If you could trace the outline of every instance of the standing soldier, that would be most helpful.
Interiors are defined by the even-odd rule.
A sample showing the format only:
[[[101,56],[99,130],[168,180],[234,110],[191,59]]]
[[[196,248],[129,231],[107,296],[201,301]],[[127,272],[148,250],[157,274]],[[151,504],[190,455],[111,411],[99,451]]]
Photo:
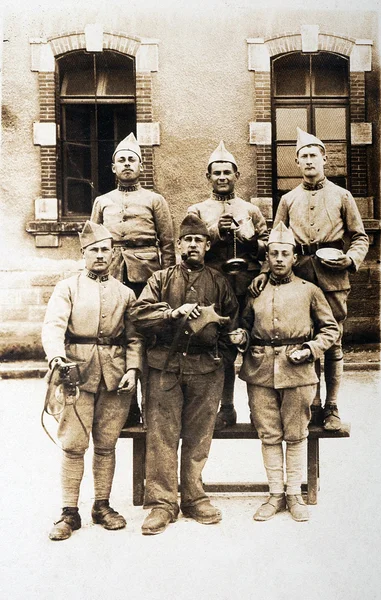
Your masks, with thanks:
[[[239,377],[247,382],[249,402],[252,419],[262,443],[262,453],[269,484],[270,498],[255,512],[254,519],[260,521],[268,520],[287,505],[293,518],[297,521],[308,521],[308,510],[301,496],[301,487],[308,432],[308,425],[311,415],[310,407],[315,396],[318,379],[314,367],[314,361],[335,342],[340,332],[329,305],[318,287],[295,276],[291,270],[297,257],[294,253],[295,243],[293,233],[280,222],[270,234],[268,242],[268,263],[270,271],[270,282],[258,297],[249,299],[242,318],[249,347],[245,354]],[[282,441],[286,442],[286,469],[287,483],[286,498],[284,494],[284,460]]]
[[[264,259],[268,235],[266,223],[258,207],[238,197],[235,192],[235,185],[240,176],[235,158],[226,149],[222,140],[209,159],[206,176],[212,187],[212,195],[206,200],[188,207],[188,213],[194,213],[203,220],[207,227],[210,239],[211,247],[207,253],[205,259],[206,264],[226,274],[237,296],[241,311],[244,305],[248,287],[252,279],[260,269],[259,261]],[[221,408],[216,420],[216,429],[221,429],[235,424],[237,416],[234,407],[234,384],[235,376],[234,361],[237,354],[233,350],[230,361],[225,370],[225,380],[221,403]]]
[[[129,411],[131,396],[135,390],[137,377],[142,368],[142,342],[129,319],[129,310],[135,299],[134,292],[109,275],[109,268],[113,258],[112,236],[104,226],[87,221],[80,238],[86,269],[79,274],[64,280],[57,284],[49,301],[42,330],[42,342],[51,369],[64,369],[69,361],[78,365],[81,374],[77,399],[67,398],[57,419],[59,423],[58,435],[63,451],[61,472],[62,498],[63,507],[61,517],[55,524],[49,536],[51,540],[64,540],[82,526],[78,509],[79,490],[84,470],[84,456],[89,444],[89,437],[91,432],[94,446],[93,468],[95,499],[92,511],[93,521],[110,530],[126,527],[125,519],[108,505],[115,468],[115,447],[120,433]]]
[[[110,269],[111,275],[128,286],[139,296],[148,278],[156,271],[175,264],[175,256],[173,236],[172,219],[167,202],[161,195],[141,187],[139,180],[143,168],[141,150],[133,133],[130,133],[116,148],[112,158],[112,170],[117,179],[117,188],[95,199],[91,216],[91,221],[104,224],[112,235],[114,242],[114,256]],[[140,414],[136,399],[132,405],[127,425],[139,424]]]
[[[358,270],[368,250],[368,239],[355,201],[350,192],[338,186],[325,178],[324,169],[327,159],[324,143],[316,137],[297,128],[296,163],[300,169],[303,177],[302,183],[293,190],[282,196],[274,221],[275,228],[281,221],[290,227],[295,237],[298,259],[294,269],[296,275],[317,285],[322,289],[340,329],[340,337],[325,354],[324,369],[326,388],[326,402],[321,416],[321,405],[314,405],[313,421],[317,423],[322,422],[326,430],[338,430],[342,427],[337,406],[337,401],[343,370],[342,334],[344,321],[347,315],[347,300],[350,289],[349,274]],[[251,288],[253,295],[258,295],[266,284],[268,276],[268,265],[264,263],[261,274],[253,281]],[[330,249],[343,250],[346,239],[350,242],[346,252],[338,252],[336,258],[319,258],[316,254],[319,249]]]
[[[141,527],[144,535],[160,534],[178,515],[178,451],[180,435],[182,435],[180,480],[181,484],[181,509],[184,515],[204,524],[218,523],[222,515],[210,502],[203,489],[202,471],[208,457],[217,412],[223,386],[224,374],[223,359],[229,339],[228,332],[237,326],[238,304],[230,284],[219,272],[204,265],[204,255],[210,244],[208,230],[203,222],[195,215],[187,215],[181,224],[178,245],[182,259],[182,263],[153,274],[131,312],[131,317],[138,330],[151,338],[147,351],[149,370],[146,410],[147,424],[146,483],[144,507],[152,509]]]

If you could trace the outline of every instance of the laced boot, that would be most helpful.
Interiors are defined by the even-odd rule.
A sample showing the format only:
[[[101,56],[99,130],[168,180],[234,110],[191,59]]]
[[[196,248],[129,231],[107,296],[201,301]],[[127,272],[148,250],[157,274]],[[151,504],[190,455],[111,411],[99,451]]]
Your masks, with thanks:
[[[121,515],[109,506],[109,500],[96,500],[93,505],[92,511],[91,513],[94,524],[99,524],[106,529],[111,530],[116,530],[124,528],[126,525],[126,521],[122,515]]]
[[[326,402],[323,412],[323,425],[325,430],[332,431],[337,431],[341,429],[341,421],[338,410],[337,404],[333,402]]]
[[[270,494],[269,498],[259,507],[253,517],[254,520],[259,521],[266,521],[274,517],[276,513],[277,513],[286,509],[286,500],[284,494]]]
[[[54,523],[54,527],[52,529],[49,534],[49,538],[54,541],[58,541],[67,539],[71,536],[72,532],[81,528],[81,518],[78,511],[78,507],[63,507],[62,512],[60,519]]]
[[[221,430],[226,427],[230,427],[236,424],[237,420],[237,414],[233,404],[229,404],[225,405],[221,405],[220,409],[217,415],[214,430]]]

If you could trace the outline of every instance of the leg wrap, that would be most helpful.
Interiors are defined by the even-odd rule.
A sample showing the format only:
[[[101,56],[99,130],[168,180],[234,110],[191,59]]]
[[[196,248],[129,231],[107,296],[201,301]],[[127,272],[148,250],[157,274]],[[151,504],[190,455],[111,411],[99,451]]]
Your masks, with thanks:
[[[325,361],[324,368],[326,387],[326,403],[337,403],[338,392],[339,392],[343,371],[343,358],[334,359],[326,356]]]
[[[93,473],[94,483],[95,501],[100,500],[109,500],[115,469],[115,449],[107,450],[96,448],[94,448],[93,463]]]
[[[301,486],[305,464],[306,456],[307,440],[305,439],[299,442],[293,443],[287,442],[286,451],[286,466],[287,484],[286,495],[299,495],[301,492]]]
[[[269,490],[271,494],[284,494],[284,482],[283,459],[283,450],[282,443],[273,445],[262,443],[262,454],[269,485]]]
[[[84,471],[84,453],[78,453],[63,451],[61,467],[62,504],[63,507],[78,507],[78,502],[80,487]]]

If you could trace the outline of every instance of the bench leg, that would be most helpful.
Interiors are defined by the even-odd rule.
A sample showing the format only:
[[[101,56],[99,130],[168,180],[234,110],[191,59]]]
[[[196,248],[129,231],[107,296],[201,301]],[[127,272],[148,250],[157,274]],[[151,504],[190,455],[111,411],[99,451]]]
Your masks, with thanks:
[[[145,458],[146,448],[145,439],[133,439],[133,506],[139,506],[143,505],[144,495],[145,469]]]
[[[319,487],[319,438],[308,439],[307,446],[307,504],[317,504],[317,498]]]

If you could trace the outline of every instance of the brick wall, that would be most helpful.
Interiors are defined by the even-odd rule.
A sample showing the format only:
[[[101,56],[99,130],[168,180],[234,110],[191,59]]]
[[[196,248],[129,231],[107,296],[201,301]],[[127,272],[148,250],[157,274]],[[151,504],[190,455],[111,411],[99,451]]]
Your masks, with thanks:
[[[57,282],[78,272],[79,266],[73,263],[70,268],[60,267],[55,270],[45,271],[39,270],[33,271],[0,271],[0,356],[2,360],[9,360],[39,358],[45,358],[41,343],[41,327],[48,301]]]

